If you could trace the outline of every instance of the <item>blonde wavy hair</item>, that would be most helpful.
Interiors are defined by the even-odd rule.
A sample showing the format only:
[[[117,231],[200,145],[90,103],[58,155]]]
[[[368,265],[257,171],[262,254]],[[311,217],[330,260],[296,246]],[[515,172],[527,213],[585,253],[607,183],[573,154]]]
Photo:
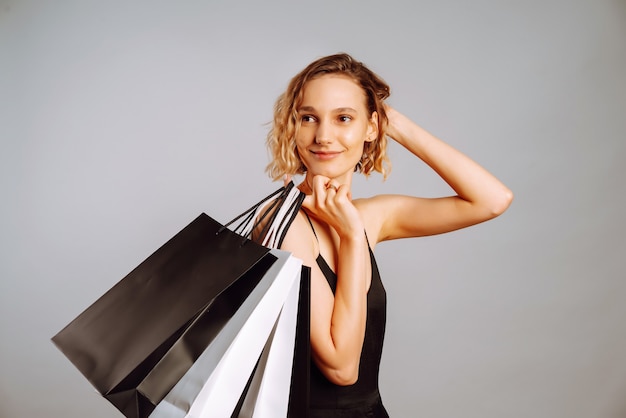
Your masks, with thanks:
[[[365,142],[363,156],[354,170],[367,176],[373,171],[379,171],[385,179],[389,172],[390,166],[386,150],[387,140],[385,132],[388,121],[383,101],[390,96],[390,87],[377,75],[360,62],[355,60],[349,54],[341,53],[320,58],[310,64],[290,81],[286,91],[278,97],[274,107],[274,116],[272,125],[266,140],[272,159],[266,170],[274,180],[281,179],[284,175],[303,174],[307,171],[296,150],[295,140],[299,127],[299,120],[297,116],[297,110],[302,100],[304,87],[307,82],[327,74],[341,74],[349,77],[363,89],[366,97],[366,104],[369,114],[377,113],[378,121],[378,136],[373,142]]]

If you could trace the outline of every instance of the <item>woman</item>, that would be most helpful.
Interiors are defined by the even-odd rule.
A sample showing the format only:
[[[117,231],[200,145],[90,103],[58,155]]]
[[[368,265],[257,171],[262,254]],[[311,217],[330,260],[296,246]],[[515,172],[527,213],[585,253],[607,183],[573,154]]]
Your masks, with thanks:
[[[302,210],[291,225],[282,246],[311,267],[311,351],[313,360],[311,386],[311,417],[388,417],[378,393],[378,375],[385,325],[386,297],[371,250],[381,241],[438,234],[473,225],[495,217],[505,211],[512,199],[511,191],[479,165],[458,151],[433,136],[383,101],[390,95],[388,85],[362,64],[345,53],[317,59],[292,79],[286,91],[276,102],[273,126],[267,138],[273,158],[267,170],[274,179],[304,173],[304,179],[298,188],[307,195]],[[395,195],[383,195],[353,200],[351,194],[352,176],[356,171],[368,175],[374,170],[386,175],[386,137],[397,142],[437,172],[455,190],[455,196],[432,199]]]

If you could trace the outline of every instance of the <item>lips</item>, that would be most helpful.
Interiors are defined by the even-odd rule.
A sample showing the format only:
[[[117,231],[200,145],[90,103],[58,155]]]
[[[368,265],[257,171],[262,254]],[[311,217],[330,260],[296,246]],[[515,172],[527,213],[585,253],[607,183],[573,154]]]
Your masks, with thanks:
[[[321,160],[328,160],[332,159],[341,154],[341,152],[339,151],[318,150],[316,150],[318,151],[312,150],[311,149],[311,153]]]

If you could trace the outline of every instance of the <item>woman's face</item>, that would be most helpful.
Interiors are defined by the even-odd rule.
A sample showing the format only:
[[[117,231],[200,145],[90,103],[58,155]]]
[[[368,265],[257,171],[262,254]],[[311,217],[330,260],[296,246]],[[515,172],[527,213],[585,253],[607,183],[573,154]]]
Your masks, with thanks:
[[[299,128],[296,138],[296,148],[301,160],[307,168],[307,176],[321,175],[338,180],[341,184],[348,183],[354,170],[362,155],[365,141],[375,141],[377,134],[377,114],[369,115],[367,110],[365,93],[362,88],[347,76],[336,74],[329,74],[309,81],[304,85],[302,102],[297,110]]]

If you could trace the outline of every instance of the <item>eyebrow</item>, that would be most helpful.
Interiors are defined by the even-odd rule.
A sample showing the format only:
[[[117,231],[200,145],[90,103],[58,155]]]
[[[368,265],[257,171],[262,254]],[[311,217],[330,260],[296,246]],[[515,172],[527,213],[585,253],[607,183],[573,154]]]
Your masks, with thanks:
[[[333,112],[338,113],[358,113],[355,109],[348,107],[339,107],[341,108],[334,109]],[[315,108],[311,106],[303,106],[299,108],[298,107],[298,112],[314,112]]]

